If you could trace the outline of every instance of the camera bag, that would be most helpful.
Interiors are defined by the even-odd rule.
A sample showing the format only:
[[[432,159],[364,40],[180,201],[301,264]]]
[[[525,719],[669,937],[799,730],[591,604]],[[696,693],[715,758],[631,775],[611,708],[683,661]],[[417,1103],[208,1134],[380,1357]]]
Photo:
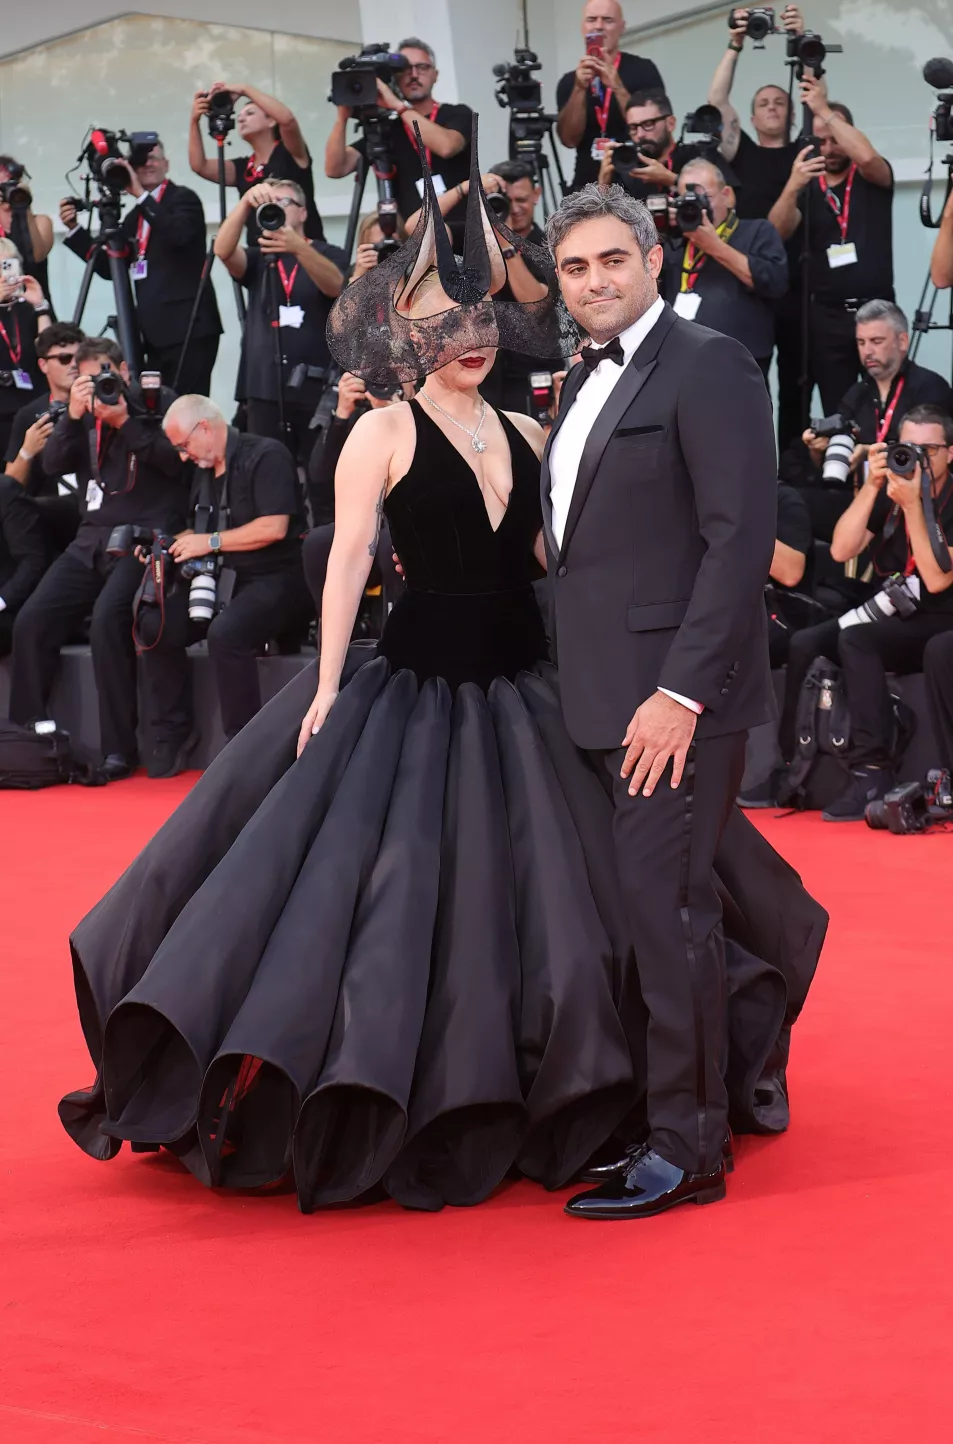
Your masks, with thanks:
[[[79,760],[73,752],[68,734],[59,729],[41,734],[32,727],[21,726],[8,720],[0,719],[0,789],[35,790],[56,784],[75,782],[89,786],[103,785],[106,780]]]

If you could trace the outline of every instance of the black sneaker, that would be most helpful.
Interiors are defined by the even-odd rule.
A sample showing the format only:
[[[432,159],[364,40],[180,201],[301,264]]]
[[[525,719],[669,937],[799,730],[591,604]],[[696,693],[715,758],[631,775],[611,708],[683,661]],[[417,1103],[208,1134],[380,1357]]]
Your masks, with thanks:
[[[152,779],[163,779],[175,777],[187,768],[189,758],[199,741],[199,732],[195,729],[185,740],[156,743],[147,766],[147,776]]]
[[[894,787],[894,778],[887,769],[867,767],[852,770],[849,781],[844,790],[830,806],[822,812],[822,820],[832,822],[864,820],[866,807],[870,802],[881,799]]]
[[[786,769],[776,769],[764,781],[745,790],[737,796],[737,804],[744,809],[765,809],[779,807],[779,787],[786,774]]]

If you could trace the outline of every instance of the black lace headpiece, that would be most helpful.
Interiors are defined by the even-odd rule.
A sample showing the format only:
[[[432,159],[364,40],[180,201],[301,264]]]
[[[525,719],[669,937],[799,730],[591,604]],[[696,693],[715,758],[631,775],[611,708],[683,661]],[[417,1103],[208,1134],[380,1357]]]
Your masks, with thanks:
[[[422,140],[416,131],[424,178],[422,214],[411,238],[394,253],[342,291],[330,313],[327,329],[328,346],[335,360],[345,369],[377,385],[405,382],[432,373],[475,348],[499,347],[542,358],[569,357],[579,346],[579,335],[561,301],[554,263],[549,251],[517,235],[491,215],[480,178],[477,144],[478,116],[473,117],[471,168],[462,261],[455,256],[437,202]],[[533,303],[496,299],[507,279],[500,241],[518,252],[547,293]],[[411,316],[408,312],[418,286],[430,272],[436,276],[427,294],[429,315]]]

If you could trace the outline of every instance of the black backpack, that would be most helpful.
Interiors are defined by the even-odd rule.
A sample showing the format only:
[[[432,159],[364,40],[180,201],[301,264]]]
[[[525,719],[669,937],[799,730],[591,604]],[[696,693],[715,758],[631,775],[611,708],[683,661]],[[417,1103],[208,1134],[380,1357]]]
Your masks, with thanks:
[[[0,789],[34,790],[60,783],[78,782],[90,786],[101,785],[106,781],[92,769],[78,760],[72,750],[68,734],[58,729],[40,733],[32,727],[25,727],[0,718]]]

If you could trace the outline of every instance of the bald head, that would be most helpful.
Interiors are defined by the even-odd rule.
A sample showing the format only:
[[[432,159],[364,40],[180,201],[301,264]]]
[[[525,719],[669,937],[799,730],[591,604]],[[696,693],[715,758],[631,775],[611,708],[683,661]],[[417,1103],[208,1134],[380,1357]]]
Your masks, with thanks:
[[[601,34],[604,53],[611,58],[618,50],[626,20],[619,0],[588,0],[583,9],[581,28],[584,37],[593,34]]]
[[[228,432],[228,424],[223,413],[208,397],[196,394],[187,394],[175,399],[163,418],[163,430],[182,458],[191,460],[204,470],[224,466]]]
[[[710,202],[714,224],[719,225],[725,220],[735,204],[735,196],[732,188],[726,184],[722,171],[712,162],[705,160],[694,160],[685,165],[679,174],[677,187],[679,194],[685,194],[690,186],[705,194]]]

